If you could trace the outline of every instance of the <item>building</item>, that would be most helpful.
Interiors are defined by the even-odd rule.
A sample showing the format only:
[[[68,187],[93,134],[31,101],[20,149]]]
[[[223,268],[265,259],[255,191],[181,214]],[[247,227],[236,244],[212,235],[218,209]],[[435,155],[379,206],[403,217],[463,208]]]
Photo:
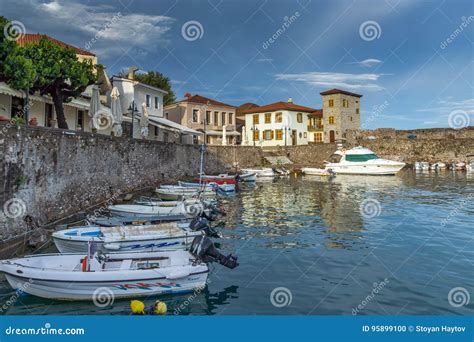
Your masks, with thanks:
[[[308,114],[308,122],[307,126],[308,136],[308,143],[324,143],[324,136],[323,113],[323,109],[318,109]]]
[[[206,143],[210,145],[221,145],[236,144],[239,134],[236,129],[236,107],[197,94],[193,95],[187,93],[184,100],[179,101],[165,107],[164,112],[165,118],[203,133],[201,137],[196,134],[193,138],[193,143],[201,143],[205,139]]]
[[[236,108],[236,129],[237,131],[240,135],[237,142],[238,144],[242,144],[242,138],[243,134],[242,130],[245,126],[245,111],[247,111],[251,109],[259,107],[257,104],[251,103],[245,103]]]
[[[139,82],[135,80],[135,73],[138,68],[130,67],[127,78],[116,76],[111,77],[113,86],[117,88],[120,94],[120,102],[124,116],[124,134],[132,135],[132,126],[133,128],[133,137],[166,142],[174,142],[183,143],[191,141],[194,135],[198,136],[203,134],[199,132],[165,118],[163,114],[163,99],[167,92],[161,89]],[[147,135],[144,136],[139,122],[143,112],[143,106],[145,106],[149,122]],[[190,135],[191,139],[187,139]]]
[[[286,102],[277,102],[262,106],[251,108],[243,112],[245,115],[245,127],[242,128],[243,133],[242,142],[245,145],[249,145],[265,147],[274,146],[301,145],[307,145],[309,140],[308,133],[308,118],[310,114],[316,111],[315,109],[299,105],[293,103],[291,98]]]
[[[332,89],[321,93],[323,104],[323,113],[324,143],[330,143],[345,139],[347,130],[356,130],[360,129],[360,101],[361,95],[338,89]]]

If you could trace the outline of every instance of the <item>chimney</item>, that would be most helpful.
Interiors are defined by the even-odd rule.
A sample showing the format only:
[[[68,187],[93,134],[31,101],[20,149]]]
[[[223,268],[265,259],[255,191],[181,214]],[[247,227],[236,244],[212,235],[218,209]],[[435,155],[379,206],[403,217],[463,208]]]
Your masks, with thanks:
[[[188,92],[184,94],[184,96],[186,99],[190,99],[192,97],[191,93]]]
[[[127,78],[130,80],[134,80],[135,78],[135,72],[140,69],[139,68],[135,66],[132,66],[128,68],[128,74]]]
[[[293,101],[292,97],[289,97],[287,101],[289,103],[293,103]]]

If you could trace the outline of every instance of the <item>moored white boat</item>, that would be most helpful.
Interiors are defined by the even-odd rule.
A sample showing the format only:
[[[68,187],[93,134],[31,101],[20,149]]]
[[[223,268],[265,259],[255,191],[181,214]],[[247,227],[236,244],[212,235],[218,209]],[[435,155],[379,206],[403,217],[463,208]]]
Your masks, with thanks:
[[[374,152],[369,149],[361,147],[357,147],[349,150],[337,150],[334,154],[340,157],[339,162],[327,162],[325,168],[327,169],[331,169],[337,174],[350,174],[373,175],[394,175],[404,167],[406,163],[383,159],[378,157]]]
[[[238,176],[239,181],[246,182],[255,182],[257,178],[257,174],[254,172],[245,172],[239,175]]]
[[[446,164],[441,162],[436,162],[438,163],[435,163],[431,165],[431,169],[436,170],[441,170],[446,169]]]
[[[270,168],[263,168],[259,169],[242,169],[242,172],[247,173],[255,173],[256,175],[257,180],[260,178],[272,178],[276,176],[276,173]]]
[[[166,206],[147,205],[127,204],[112,205],[108,207],[108,209],[112,215],[119,216],[124,216],[128,217],[133,216],[141,217],[172,216],[177,220],[195,217],[201,212],[206,210],[205,205],[201,202],[189,202],[184,201],[175,206],[170,207]]]
[[[321,169],[317,168],[305,167],[306,168],[302,168],[301,170],[304,175],[308,175],[327,176],[335,176],[335,173],[331,170],[333,169]]]
[[[163,186],[154,190],[159,196],[162,200],[170,200],[175,201],[185,199],[191,199],[199,197],[199,196],[208,198],[215,196],[215,190],[208,188],[202,189],[198,189],[191,187],[169,186]]]
[[[430,163],[428,162],[416,162],[415,165],[415,169],[419,171],[425,171],[430,170]]]
[[[233,268],[238,267],[237,258],[231,255],[225,256],[219,253],[209,239],[205,237],[198,237],[193,241],[190,252],[184,251],[125,253],[102,254],[98,253],[78,254],[57,254],[35,255],[0,261],[0,272],[4,273],[8,282],[13,289],[39,297],[60,300],[96,300],[100,298],[112,301],[116,299],[184,292],[188,292],[205,286],[209,270],[207,262],[217,262],[226,267]]]
[[[52,234],[53,240],[60,253],[87,253],[88,249],[88,245],[91,241],[97,244],[97,247],[106,252],[118,251],[118,252],[141,251],[156,251],[177,250],[184,249],[190,245],[194,237],[204,234],[203,230],[197,231],[193,231],[188,223],[169,222],[160,224],[135,226],[135,225],[108,227],[92,226],[78,227],[57,231]]]

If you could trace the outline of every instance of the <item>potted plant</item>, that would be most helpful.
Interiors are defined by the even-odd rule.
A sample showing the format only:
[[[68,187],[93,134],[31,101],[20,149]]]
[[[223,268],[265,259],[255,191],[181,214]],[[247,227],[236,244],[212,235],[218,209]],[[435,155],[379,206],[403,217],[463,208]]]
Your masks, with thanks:
[[[34,117],[29,120],[29,125],[32,126],[36,126],[38,125],[38,121],[36,117]]]

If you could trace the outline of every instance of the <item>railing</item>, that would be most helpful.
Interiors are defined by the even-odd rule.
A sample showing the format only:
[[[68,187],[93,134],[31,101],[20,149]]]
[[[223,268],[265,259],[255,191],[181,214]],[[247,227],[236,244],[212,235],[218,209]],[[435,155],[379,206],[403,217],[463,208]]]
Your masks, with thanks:
[[[314,126],[312,125],[308,125],[307,128],[308,131],[319,131],[323,130],[323,125],[318,125]]]

